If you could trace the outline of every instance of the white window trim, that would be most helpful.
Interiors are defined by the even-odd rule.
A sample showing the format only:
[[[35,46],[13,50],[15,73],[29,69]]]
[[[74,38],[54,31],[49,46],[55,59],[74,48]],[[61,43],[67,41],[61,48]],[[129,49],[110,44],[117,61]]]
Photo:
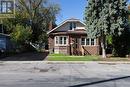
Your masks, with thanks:
[[[82,39],[82,37],[80,42],[81,42],[80,44],[82,45],[82,46],[92,46],[97,46],[97,39],[94,39],[94,45],[91,45],[91,38],[86,38],[85,37],[85,45],[84,45],[83,45],[82,44]],[[87,44],[86,41],[88,39],[89,39],[89,45],[87,45],[86,44]],[[84,38],[84,37],[83,36],[83,38]]]
[[[68,37],[66,36],[59,36],[55,36],[54,40],[55,46],[67,46],[68,44]],[[60,37],[66,37],[66,44],[62,44],[64,43],[64,40],[63,38],[62,40],[63,43],[61,44],[59,44],[60,40]],[[56,37],[58,38],[58,45],[56,42]]]

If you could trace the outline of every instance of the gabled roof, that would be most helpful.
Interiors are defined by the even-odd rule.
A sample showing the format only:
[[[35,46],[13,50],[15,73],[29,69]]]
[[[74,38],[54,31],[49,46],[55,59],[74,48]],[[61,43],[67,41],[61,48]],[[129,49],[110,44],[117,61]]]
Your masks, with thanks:
[[[84,25],[86,24],[82,22],[78,19],[72,18],[70,19],[68,19],[63,22],[59,25],[53,29],[47,32],[48,35],[50,33],[57,29],[63,25],[68,22],[79,22],[83,24]]]

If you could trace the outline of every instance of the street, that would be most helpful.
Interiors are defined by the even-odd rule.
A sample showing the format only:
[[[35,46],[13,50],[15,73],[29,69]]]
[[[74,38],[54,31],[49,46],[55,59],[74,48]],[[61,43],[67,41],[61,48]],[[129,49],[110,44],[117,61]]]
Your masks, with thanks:
[[[130,87],[130,63],[116,63],[88,62],[47,62],[39,61],[35,62],[23,61],[1,61],[0,64],[0,87]]]

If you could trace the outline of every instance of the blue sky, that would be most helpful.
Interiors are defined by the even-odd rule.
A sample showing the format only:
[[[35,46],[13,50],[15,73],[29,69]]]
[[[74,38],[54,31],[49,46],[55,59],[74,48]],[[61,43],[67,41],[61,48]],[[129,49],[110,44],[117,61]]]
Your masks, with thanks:
[[[61,9],[60,13],[57,17],[57,19],[56,23],[58,24],[65,20],[69,18],[76,18],[82,20],[83,20],[84,10],[86,5],[86,1],[88,0],[51,0],[54,2],[59,4]]]
[[[61,9],[60,13],[57,17],[57,19],[56,23],[58,24],[65,20],[69,18],[76,18],[81,20],[82,22],[83,20],[85,7],[87,3],[87,0],[49,0],[52,1],[55,3],[59,4]],[[130,3],[130,0],[129,1]]]

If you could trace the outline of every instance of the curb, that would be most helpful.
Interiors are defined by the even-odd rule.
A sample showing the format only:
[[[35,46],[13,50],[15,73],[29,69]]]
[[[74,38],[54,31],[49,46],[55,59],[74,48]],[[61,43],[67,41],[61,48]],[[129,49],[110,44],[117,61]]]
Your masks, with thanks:
[[[106,61],[0,61],[0,63],[13,63],[11,64],[16,63],[20,63],[18,64],[26,63],[30,64],[33,63],[37,63],[50,64],[91,64],[95,63],[100,64],[130,64],[130,60],[129,62],[125,61],[108,61],[110,62]]]

